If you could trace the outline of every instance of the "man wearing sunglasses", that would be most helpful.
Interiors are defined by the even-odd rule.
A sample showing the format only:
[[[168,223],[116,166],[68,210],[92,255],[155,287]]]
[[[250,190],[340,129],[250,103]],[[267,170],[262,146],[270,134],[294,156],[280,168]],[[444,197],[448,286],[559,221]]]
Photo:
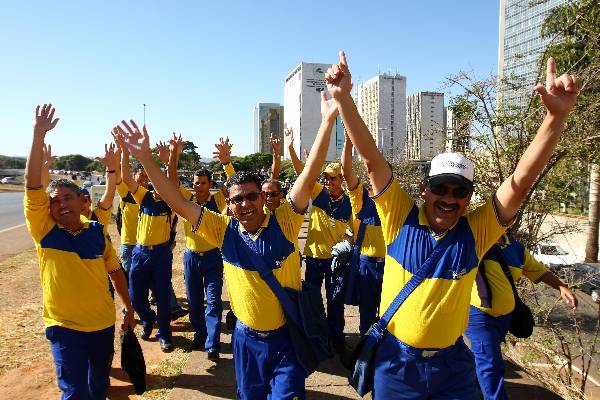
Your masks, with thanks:
[[[257,175],[245,172],[236,173],[228,182],[228,206],[234,217],[215,213],[195,203],[184,199],[176,186],[165,177],[153,161],[146,129],[140,131],[133,121],[129,123],[123,122],[126,132],[123,139],[126,145],[144,166],[155,187],[176,212],[194,225],[194,231],[214,245],[221,248],[228,292],[232,308],[238,319],[234,333],[233,351],[237,388],[237,398],[244,399],[275,398],[280,399],[305,398],[305,382],[306,374],[298,361],[290,339],[281,305],[273,292],[257,272],[258,259],[248,253],[248,240],[254,241],[256,250],[267,265],[272,266],[274,276],[282,286],[299,290],[301,286],[300,263],[298,249],[298,237],[311,192],[324,161],[331,133],[337,114],[336,104],[322,93],[322,122],[310,156],[305,167],[289,193],[287,202],[272,213],[264,208],[265,197],[261,190],[261,180]]]
[[[545,167],[559,140],[569,113],[574,106],[581,86],[576,77],[565,74],[557,78],[554,59],[548,61],[546,87],[539,85],[535,87],[547,111],[545,119],[512,173],[500,186],[492,198],[476,209],[465,214],[471,195],[474,173],[473,164],[460,154],[443,154],[433,159],[429,176],[420,186],[424,206],[418,207],[393,176],[390,166],[378,149],[351,96],[352,80],[345,54],[340,51],[340,61],[329,69],[325,75],[328,90],[336,101],[348,135],[365,163],[374,192],[373,196],[382,225],[387,251],[382,289],[381,312],[385,311],[401,290],[444,239],[450,239],[426,276],[402,304],[387,325],[375,356],[373,399],[454,398],[479,400],[473,357],[461,338],[468,323],[470,296],[479,261],[512,222],[538,176]]]
[[[325,168],[322,174],[323,184],[316,182],[311,193],[312,207],[310,213],[307,237],[303,252],[306,264],[305,280],[320,288],[325,281],[327,308],[327,320],[329,329],[330,341],[337,352],[343,360],[349,351],[346,344],[344,334],[344,302],[333,300],[334,283],[332,265],[333,261],[332,250],[335,245],[343,240],[345,232],[349,225],[352,213],[350,199],[342,188],[343,179],[340,162],[331,162]],[[299,174],[304,167],[295,150],[293,142],[293,131],[290,129],[285,132],[289,152],[295,172]]]

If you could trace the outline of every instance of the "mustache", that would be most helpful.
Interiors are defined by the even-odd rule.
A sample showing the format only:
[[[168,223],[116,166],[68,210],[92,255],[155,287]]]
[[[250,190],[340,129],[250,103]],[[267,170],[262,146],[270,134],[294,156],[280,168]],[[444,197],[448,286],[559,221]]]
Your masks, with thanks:
[[[436,201],[434,204],[437,206],[442,206],[440,207],[451,209],[454,211],[459,209],[459,205],[455,203],[451,204],[447,203],[443,201]]]

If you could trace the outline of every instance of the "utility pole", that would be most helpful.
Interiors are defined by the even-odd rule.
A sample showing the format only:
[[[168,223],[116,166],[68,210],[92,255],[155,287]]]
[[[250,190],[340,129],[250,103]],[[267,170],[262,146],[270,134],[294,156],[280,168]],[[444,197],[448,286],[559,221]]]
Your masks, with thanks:
[[[145,127],[146,121],[146,105],[147,104],[143,103],[143,123]]]

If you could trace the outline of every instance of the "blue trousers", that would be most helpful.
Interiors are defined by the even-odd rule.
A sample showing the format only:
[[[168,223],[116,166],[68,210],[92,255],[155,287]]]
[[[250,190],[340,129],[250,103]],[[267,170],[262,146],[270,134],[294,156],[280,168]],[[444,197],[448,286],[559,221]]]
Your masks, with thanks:
[[[172,271],[172,252],[169,243],[150,249],[140,245],[136,245],[132,254],[132,263],[129,278],[130,283],[129,292],[132,304],[145,327],[152,326],[158,319],[158,329],[157,338],[171,340],[170,319],[170,299]],[[152,288],[156,298],[158,317],[150,307],[148,297],[150,288]]]
[[[46,327],[46,337],[50,342],[51,349],[56,369],[58,385],[62,393],[62,399],[85,400],[105,399],[108,393],[110,372],[114,351],[114,326],[99,331],[89,332],[78,331],[58,326]]]
[[[373,399],[442,399],[479,400],[473,357],[461,337],[454,345],[439,351],[434,356],[426,357],[422,355],[423,350],[414,348],[398,340],[387,331],[375,355],[375,369]]]
[[[305,399],[305,372],[298,362],[289,335],[287,325],[273,331],[263,332],[254,330],[245,325],[238,320],[233,335],[233,356],[237,390],[237,398],[242,400],[287,399]]]
[[[205,350],[215,349],[220,350],[221,318],[223,309],[221,296],[223,283],[223,260],[218,248],[202,254],[186,249],[184,256],[184,273],[189,309],[190,320],[196,335],[205,341]],[[204,298],[206,294],[206,308],[204,311]]]
[[[511,320],[511,314],[498,317],[493,317],[475,307],[471,306],[469,320],[466,335],[471,344],[471,350],[475,359],[477,376],[482,393],[485,399],[508,399],[504,389],[505,364],[502,355],[501,344],[504,340],[509,328]]]
[[[381,297],[381,293],[384,265],[384,260],[380,261],[376,258],[360,255],[359,268],[359,312],[360,316],[359,331],[361,335],[366,333],[370,327],[375,321]]]
[[[331,339],[334,344],[344,341],[344,334],[343,332],[345,323],[344,316],[344,303],[332,300],[333,292],[332,265],[333,258],[324,259],[320,259],[309,257],[305,257],[306,263],[305,280],[319,288],[322,286],[323,280],[325,280],[327,317],[328,326]]]

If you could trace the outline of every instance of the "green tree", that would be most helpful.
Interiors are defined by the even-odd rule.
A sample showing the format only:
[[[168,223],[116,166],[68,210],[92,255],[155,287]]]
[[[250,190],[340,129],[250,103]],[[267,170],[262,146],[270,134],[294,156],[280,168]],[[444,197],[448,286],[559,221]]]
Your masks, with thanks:
[[[76,171],[81,171],[85,170],[87,165],[93,162],[93,160],[78,154],[68,155],[59,157],[54,164],[54,168],[58,169],[62,169]]]
[[[104,165],[100,162],[96,160],[94,160],[86,166],[85,170],[90,172],[95,171],[104,173],[106,169],[105,165]]]

